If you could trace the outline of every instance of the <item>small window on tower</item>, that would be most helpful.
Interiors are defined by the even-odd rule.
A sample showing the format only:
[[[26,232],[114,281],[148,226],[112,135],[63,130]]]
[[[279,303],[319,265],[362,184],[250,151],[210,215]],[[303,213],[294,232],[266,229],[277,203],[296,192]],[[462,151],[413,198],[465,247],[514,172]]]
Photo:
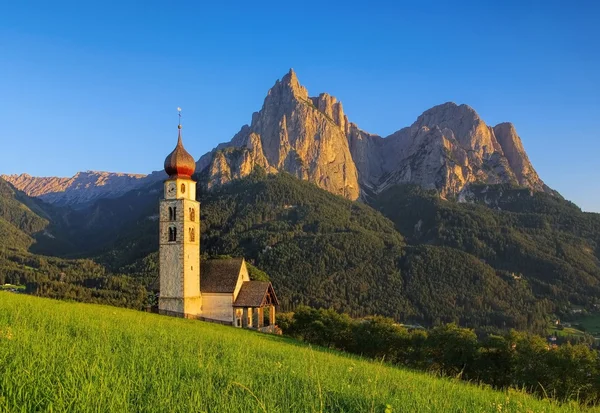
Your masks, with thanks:
[[[185,184],[181,184],[181,192],[182,194],[185,193],[186,187],[185,189]]]
[[[168,234],[168,240],[169,242],[173,242],[177,240],[177,229],[174,227],[169,227]]]
[[[190,208],[189,211],[190,221],[194,222],[195,220],[195,210],[194,208]]]
[[[169,207],[168,209],[169,215],[169,220],[172,221],[176,218],[175,217],[174,208],[173,207]]]
[[[194,228],[189,228],[189,238],[190,242],[195,242],[195,232]]]

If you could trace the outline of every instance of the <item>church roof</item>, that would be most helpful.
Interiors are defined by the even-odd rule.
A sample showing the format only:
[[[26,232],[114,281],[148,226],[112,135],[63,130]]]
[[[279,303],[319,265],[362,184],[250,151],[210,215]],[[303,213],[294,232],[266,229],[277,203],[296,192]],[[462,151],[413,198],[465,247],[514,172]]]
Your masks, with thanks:
[[[242,286],[233,307],[261,307],[265,305],[279,305],[278,301],[271,283],[263,281],[245,281]]]
[[[200,287],[202,292],[211,293],[233,293],[237,284],[243,260],[243,258],[231,258],[227,259],[218,259],[204,260],[201,262],[200,281]]]
[[[179,130],[178,135],[178,141],[175,149],[165,158],[164,167],[165,171],[169,176],[171,178],[176,178],[180,177],[189,178],[193,175],[196,165],[194,158],[187,152],[183,146],[181,135],[181,124],[177,126]]]

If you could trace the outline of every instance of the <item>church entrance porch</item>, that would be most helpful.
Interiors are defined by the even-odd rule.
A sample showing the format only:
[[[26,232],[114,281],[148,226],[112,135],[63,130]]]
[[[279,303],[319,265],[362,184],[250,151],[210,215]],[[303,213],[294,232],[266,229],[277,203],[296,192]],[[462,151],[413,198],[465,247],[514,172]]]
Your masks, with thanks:
[[[275,312],[275,307],[279,303],[270,282],[250,281],[243,284],[239,294],[234,304],[234,316],[235,320],[234,325],[239,327],[259,330],[265,332],[275,332],[276,323]]]
[[[244,307],[242,308],[236,307],[235,326],[243,328],[254,329],[265,332],[273,332],[276,324],[275,319],[275,314],[276,310],[274,305],[267,305],[269,306],[253,307]]]

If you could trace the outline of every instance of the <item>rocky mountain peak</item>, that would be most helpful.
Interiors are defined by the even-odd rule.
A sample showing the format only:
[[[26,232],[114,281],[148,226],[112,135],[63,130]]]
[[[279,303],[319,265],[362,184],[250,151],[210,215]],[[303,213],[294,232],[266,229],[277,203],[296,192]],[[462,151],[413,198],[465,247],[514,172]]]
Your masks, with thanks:
[[[508,123],[490,127],[469,105],[450,102],[435,106],[423,112],[410,127],[403,128],[385,138],[366,132],[348,120],[341,102],[325,92],[311,98],[306,88],[301,85],[295,72],[291,68],[269,91],[259,112],[253,114],[251,124],[243,126],[230,142],[222,144],[199,160],[197,171],[208,168],[212,186],[246,175],[256,166],[261,166],[269,172],[286,171],[300,178],[315,182],[318,186],[351,199],[357,199],[362,188],[371,192],[379,192],[391,185],[399,183],[410,183],[437,190],[442,197],[455,196],[472,183],[513,183],[537,190],[548,190],[531,165],[513,125]]]
[[[317,97],[309,97],[307,89],[300,84],[294,71],[290,70],[282,79],[277,81],[267,94],[261,110],[253,115],[251,125],[244,125],[229,143],[219,145],[209,157],[203,157],[198,163],[198,170],[209,168],[210,186],[248,175],[257,165],[270,172],[285,171],[301,179],[310,180],[322,188],[351,199],[358,199],[359,193],[358,174],[350,153],[346,132],[347,121],[340,103],[333,97],[327,94],[322,94]],[[231,147],[238,147],[239,151],[227,149]]]
[[[375,191],[382,190],[395,183],[411,183],[439,191],[442,196],[456,196],[472,183],[486,183],[490,184],[507,183],[520,185],[535,190],[552,192],[543,183],[531,165],[513,125],[508,123],[492,127],[488,126],[472,107],[449,102],[431,108],[420,115],[410,128],[401,130],[384,139],[380,147],[380,164],[384,165],[379,181],[366,181]]]
[[[412,126],[414,134],[417,129],[425,126],[431,129],[435,127],[448,132],[445,135],[447,139],[455,139],[458,145],[465,150],[472,151],[481,159],[488,157],[493,153],[501,150],[500,147],[491,130],[479,116],[475,110],[469,106],[464,104],[458,105],[452,102],[448,102],[437,106],[426,111],[418,117],[416,122]]]
[[[300,84],[297,75],[291,68],[288,73],[283,76],[281,80],[277,80],[274,86],[269,91],[265,100],[265,102],[270,98],[275,101],[273,103],[296,99],[307,100],[308,98],[308,90]]]
[[[342,129],[347,134],[347,125],[348,121],[345,115],[343,110],[342,103],[338,101],[335,97],[330,95],[326,93],[321,93],[318,97],[314,97],[310,98],[315,108],[325,115]]]
[[[537,173],[534,169],[526,153],[521,140],[513,124],[508,122],[497,124],[493,129],[494,134],[506,158],[520,185],[540,191],[544,191],[548,190],[539,177]]]

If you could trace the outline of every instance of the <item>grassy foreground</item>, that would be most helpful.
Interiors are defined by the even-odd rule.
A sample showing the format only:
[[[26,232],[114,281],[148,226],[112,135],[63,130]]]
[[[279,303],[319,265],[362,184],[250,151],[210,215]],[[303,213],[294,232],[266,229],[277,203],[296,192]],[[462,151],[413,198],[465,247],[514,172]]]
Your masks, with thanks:
[[[172,318],[106,306],[62,302],[0,291],[0,411],[148,412],[495,412],[581,412],[576,404],[561,406],[516,392],[499,392],[449,379],[441,379],[319,349],[314,349],[291,340],[202,322]]]

